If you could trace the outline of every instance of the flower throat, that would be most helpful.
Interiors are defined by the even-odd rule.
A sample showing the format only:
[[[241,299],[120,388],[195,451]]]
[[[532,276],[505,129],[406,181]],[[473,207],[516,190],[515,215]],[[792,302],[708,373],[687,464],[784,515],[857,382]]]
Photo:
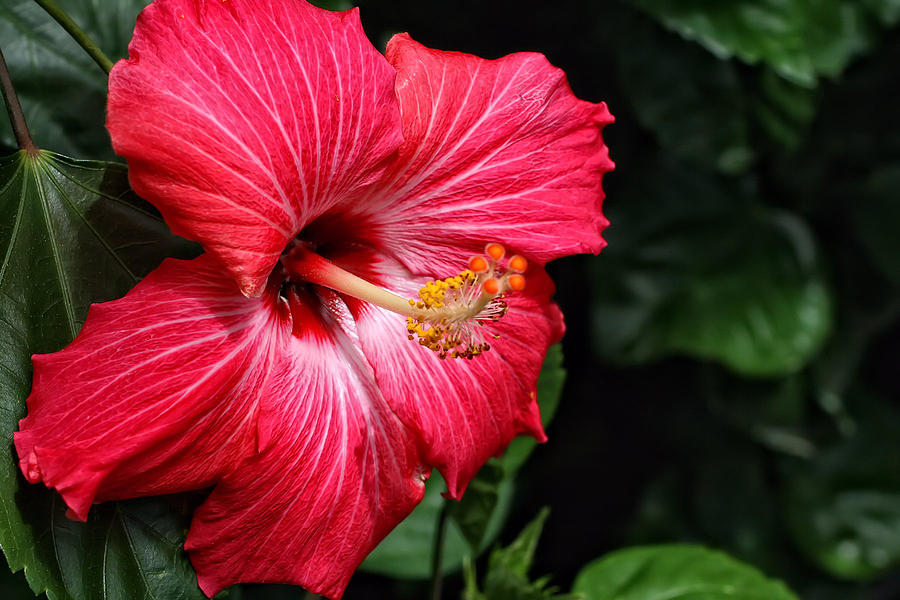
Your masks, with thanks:
[[[307,282],[324,286],[404,316],[408,338],[437,353],[440,358],[473,358],[490,349],[489,339],[496,339],[497,335],[486,332],[484,325],[497,321],[507,313],[508,306],[504,299],[508,293],[523,290],[525,285],[524,273],[529,263],[522,256],[514,255],[504,262],[505,248],[497,243],[491,243],[486,246],[484,255],[471,257],[467,268],[455,276],[427,282],[418,292],[418,298],[405,299],[343,269],[301,244],[295,245],[283,255],[282,262],[289,276]]]

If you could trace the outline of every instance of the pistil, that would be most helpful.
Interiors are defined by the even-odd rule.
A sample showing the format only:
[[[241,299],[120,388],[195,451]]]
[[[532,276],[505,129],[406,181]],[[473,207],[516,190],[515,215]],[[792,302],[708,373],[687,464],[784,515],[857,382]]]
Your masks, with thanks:
[[[323,257],[298,244],[282,257],[282,262],[289,275],[304,281],[332,289],[407,317],[414,317],[419,314],[406,299],[371,283],[345,270]]]
[[[485,325],[497,321],[507,313],[508,306],[504,299],[507,293],[524,290],[527,262],[522,256],[514,256],[505,262],[505,269],[500,268],[506,252],[500,244],[492,243],[486,246],[485,255],[472,257],[467,268],[455,276],[427,282],[418,292],[418,298],[407,300],[343,269],[300,244],[293,247],[282,257],[282,262],[291,279],[327,287],[406,317],[408,338],[437,353],[440,358],[473,358],[490,349],[489,340],[499,337],[485,329]]]

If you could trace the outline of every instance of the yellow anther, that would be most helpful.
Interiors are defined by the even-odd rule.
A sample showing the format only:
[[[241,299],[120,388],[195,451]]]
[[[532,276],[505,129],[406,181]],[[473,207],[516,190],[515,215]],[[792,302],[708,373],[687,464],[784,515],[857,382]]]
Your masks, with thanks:
[[[502,318],[508,308],[504,298],[506,293],[523,289],[525,280],[522,274],[527,268],[527,262],[522,256],[514,255],[507,261],[505,274],[500,262],[505,255],[505,250],[501,244],[491,243],[485,249],[486,256],[477,256],[470,259],[468,268],[451,277],[428,281],[418,290],[418,297],[409,301],[410,307],[417,312],[407,319],[408,337],[438,354],[439,358],[473,358],[491,349],[487,340],[497,337],[483,327]]]

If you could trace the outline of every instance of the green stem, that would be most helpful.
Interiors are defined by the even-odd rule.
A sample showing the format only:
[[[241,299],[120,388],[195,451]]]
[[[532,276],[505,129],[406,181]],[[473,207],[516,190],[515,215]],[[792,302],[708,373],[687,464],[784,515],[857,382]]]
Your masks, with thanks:
[[[442,563],[449,505],[449,501],[444,499],[439,516],[437,525],[432,554],[431,600],[441,600],[442,591],[443,587],[442,582]]]
[[[0,50],[0,84],[12,127],[18,145],[21,150],[25,150],[29,154],[34,154],[38,151],[29,132],[23,111],[13,84],[5,59]]]
[[[92,39],[60,8],[56,4],[53,0],[34,0],[39,5],[58,22],[107,74],[112,70],[113,63],[102,51]]]

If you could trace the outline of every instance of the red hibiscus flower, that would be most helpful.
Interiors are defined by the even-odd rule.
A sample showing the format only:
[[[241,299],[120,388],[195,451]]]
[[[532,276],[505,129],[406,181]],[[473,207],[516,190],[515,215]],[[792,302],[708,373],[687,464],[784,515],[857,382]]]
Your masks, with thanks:
[[[84,520],[92,502],[213,487],[194,515],[186,545],[203,591],[210,595],[238,581],[289,582],[337,599],[360,561],[419,501],[432,466],[442,472],[452,498],[459,498],[480,466],[522,432],[544,440],[535,398],[536,380],[545,351],[562,335],[563,323],[542,264],[561,255],[602,249],[601,175],[612,168],[600,131],[612,119],[605,106],[576,99],[561,72],[539,54],[522,53],[495,60],[428,49],[402,33],[391,40],[383,57],[364,37],[357,11],[325,12],[298,0],[157,0],[140,14],[127,59],[118,63],[110,76],[108,126],[116,152],[127,159],[133,189],[156,205],[175,232],[202,243],[206,253],[193,261],[168,260],[122,299],[92,307],[79,337],[62,352],[34,357],[34,384],[15,444],[27,479],[58,489],[74,517]]]

